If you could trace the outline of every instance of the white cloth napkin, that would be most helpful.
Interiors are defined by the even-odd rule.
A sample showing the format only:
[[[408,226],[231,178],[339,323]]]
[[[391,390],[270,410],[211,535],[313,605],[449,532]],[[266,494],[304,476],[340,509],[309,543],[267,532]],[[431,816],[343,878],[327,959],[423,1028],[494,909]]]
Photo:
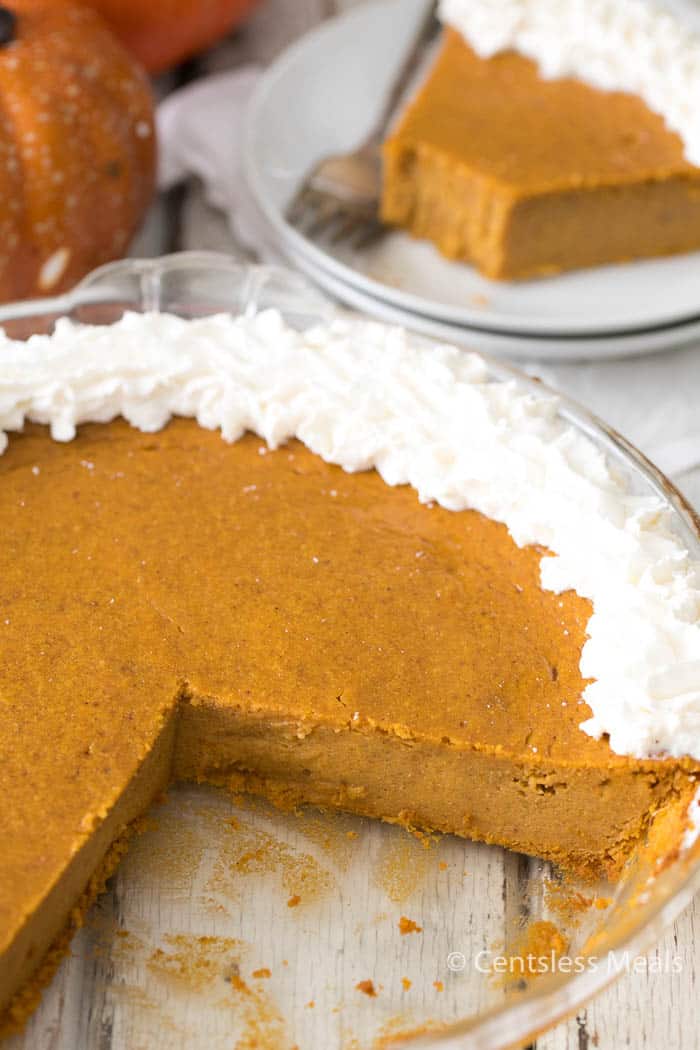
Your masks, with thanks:
[[[241,172],[241,134],[245,108],[261,72],[257,66],[244,66],[232,73],[214,75],[197,81],[167,96],[158,108],[157,121],[160,147],[158,181],[159,189],[167,189],[190,176],[197,176],[201,180],[208,202],[225,213],[234,236],[243,246],[259,254],[263,244],[263,235],[247,195]]]
[[[700,345],[642,357],[586,363],[532,364],[528,370],[578,400],[630,439],[668,474],[678,477],[700,468]],[[245,107],[261,72],[257,67],[248,66],[236,71],[202,79],[168,96],[159,106],[158,119],[161,153],[159,183],[164,189],[193,174],[201,179],[208,202],[225,212],[236,241],[265,260],[272,256],[265,243],[263,230],[247,195],[241,173],[241,130]],[[700,473],[689,494],[700,500]]]

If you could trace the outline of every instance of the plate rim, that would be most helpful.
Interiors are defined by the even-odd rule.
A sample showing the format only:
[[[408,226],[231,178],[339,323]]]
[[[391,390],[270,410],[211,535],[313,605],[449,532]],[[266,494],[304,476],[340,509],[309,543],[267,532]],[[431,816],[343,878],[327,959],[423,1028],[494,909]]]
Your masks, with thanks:
[[[350,310],[363,311],[383,323],[403,326],[435,340],[451,342],[466,350],[520,362],[565,363],[595,363],[641,357],[657,353],[681,350],[700,338],[700,317],[677,327],[678,341],[670,345],[640,345],[640,341],[661,335],[666,329],[655,332],[641,331],[570,339],[566,336],[551,336],[545,341],[535,334],[487,330],[463,325],[454,325],[441,319],[413,313],[339,280],[335,275],[326,272],[320,277],[308,260],[301,261],[291,253],[284,253],[285,264],[293,266],[322,288],[324,292],[343,302]],[[499,345],[469,343],[472,336],[478,339],[499,340]],[[382,313],[371,310],[375,303]]]

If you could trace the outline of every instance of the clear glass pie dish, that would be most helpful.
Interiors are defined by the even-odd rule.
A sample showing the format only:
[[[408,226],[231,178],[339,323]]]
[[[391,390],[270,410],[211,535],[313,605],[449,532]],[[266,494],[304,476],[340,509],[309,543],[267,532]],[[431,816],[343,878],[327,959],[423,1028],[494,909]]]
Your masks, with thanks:
[[[518,1045],[576,1009],[655,942],[700,886],[700,846],[673,836],[663,854],[642,844],[617,884],[578,885],[564,878],[547,863],[447,836],[427,846],[404,830],[349,816],[282,813],[254,800],[234,799],[210,787],[186,784],[172,788],[166,800],[154,808],[106,892],[98,901],[25,1031],[8,1042],[11,1048],[229,1047],[234,1045],[291,1048],[361,1047],[410,1039],[410,1046],[494,1048]],[[332,316],[335,308],[291,271],[242,265],[217,254],[186,253],[155,260],[119,262],[97,270],[67,296],[0,308],[0,325],[15,339],[50,330],[57,316],[100,325],[117,319],[126,310],[171,312],[186,317],[278,307],[289,324],[300,328]],[[638,494],[655,494],[671,507],[676,530],[695,559],[700,560],[700,522],[669,482],[630,445],[577,406],[561,398],[561,415],[591,438]],[[551,944],[560,955],[551,972],[533,974],[517,962],[528,952],[549,950]],[[494,380],[510,376],[537,394],[543,387],[499,362],[489,361]],[[504,976],[499,958],[511,968]]]

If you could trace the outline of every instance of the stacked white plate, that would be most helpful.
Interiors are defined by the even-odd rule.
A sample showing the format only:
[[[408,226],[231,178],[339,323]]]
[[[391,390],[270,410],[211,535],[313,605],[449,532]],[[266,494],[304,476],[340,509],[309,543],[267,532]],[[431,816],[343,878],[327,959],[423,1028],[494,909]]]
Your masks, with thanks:
[[[668,349],[700,339],[700,253],[593,269],[551,278],[512,283],[489,281],[469,266],[445,260],[432,245],[394,231],[363,252],[305,236],[285,219],[285,210],[310,168],[325,155],[352,150],[374,127],[385,96],[410,45],[427,0],[374,0],[322,25],[289,48],[263,75],[251,103],[245,128],[244,169],[247,185],[273,248],[338,300],[381,319],[401,323],[439,338],[514,357],[574,359],[616,356]]]

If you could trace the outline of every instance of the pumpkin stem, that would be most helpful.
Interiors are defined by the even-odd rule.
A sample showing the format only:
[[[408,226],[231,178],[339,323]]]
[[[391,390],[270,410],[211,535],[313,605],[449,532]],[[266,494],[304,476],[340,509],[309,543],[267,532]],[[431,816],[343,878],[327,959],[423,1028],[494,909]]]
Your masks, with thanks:
[[[13,11],[6,7],[0,5],[0,47],[11,43],[15,36],[17,21],[17,16]]]

